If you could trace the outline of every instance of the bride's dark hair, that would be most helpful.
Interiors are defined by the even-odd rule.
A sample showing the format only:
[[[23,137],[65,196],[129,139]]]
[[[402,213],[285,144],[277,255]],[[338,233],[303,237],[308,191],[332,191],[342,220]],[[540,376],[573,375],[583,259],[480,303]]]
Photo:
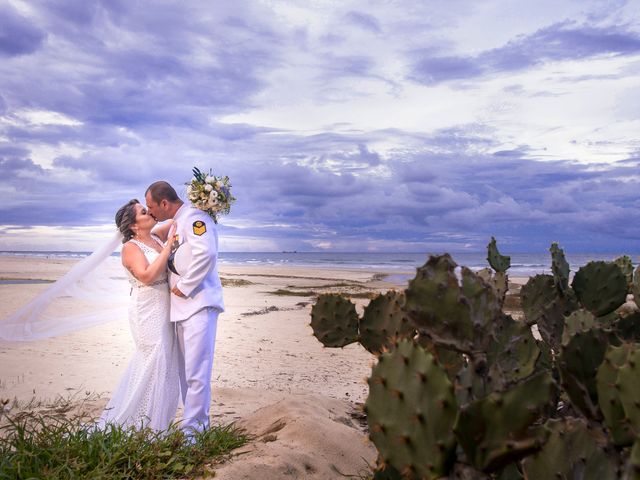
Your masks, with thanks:
[[[123,243],[125,243],[131,239],[134,235],[134,233],[131,227],[136,223],[136,212],[135,205],[141,203],[136,199],[132,199],[118,210],[115,216],[115,221],[116,225],[123,236]]]

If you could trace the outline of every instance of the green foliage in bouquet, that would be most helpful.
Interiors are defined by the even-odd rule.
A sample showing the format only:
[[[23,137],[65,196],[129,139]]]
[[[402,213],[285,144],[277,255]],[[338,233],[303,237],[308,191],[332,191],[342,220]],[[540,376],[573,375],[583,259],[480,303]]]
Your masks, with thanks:
[[[457,275],[455,262],[449,255],[431,256],[403,292],[389,291],[371,300],[360,317],[353,302],[336,294],[319,296],[311,312],[313,333],[326,347],[340,347],[356,342],[378,357],[369,380],[369,393],[365,406],[371,438],[380,453],[374,479],[498,479],[503,480],[557,478],[610,479],[640,479],[640,308],[640,267],[634,271],[629,256],[610,262],[592,261],[578,270],[571,280],[570,267],[559,245],[551,244],[552,274],[532,276],[517,294],[510,292],[507,272],[511,258],[501,255],[493,237],[487,248],[491,268],[475,272],[463,267]],[[512,316],[504,312],[516,294],[524,314]],[[626,299],[632,293],[635,303]]]

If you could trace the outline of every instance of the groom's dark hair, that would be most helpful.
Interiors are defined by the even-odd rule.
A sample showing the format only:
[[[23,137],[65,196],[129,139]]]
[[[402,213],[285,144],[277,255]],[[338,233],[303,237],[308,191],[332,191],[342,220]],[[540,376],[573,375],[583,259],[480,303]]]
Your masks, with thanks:
[[[175,190],[168,182],[164,181],[156,181],[149,186],[146,191],[145,196],[149,193],[154,202],[159,203],[163,200],[166,200],[172,203],[180,202],[181,201],[177,194]]]

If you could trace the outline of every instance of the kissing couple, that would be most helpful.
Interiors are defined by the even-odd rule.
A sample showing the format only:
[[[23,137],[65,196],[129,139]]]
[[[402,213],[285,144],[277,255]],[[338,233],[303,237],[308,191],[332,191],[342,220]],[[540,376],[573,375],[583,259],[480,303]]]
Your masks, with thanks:
[[[120,208],[115,215],[116,225],[122,235],[121,259],[131,285],[128,318],[136,350],[126,371],[98,422],[99,427],[112,423],[127,426],[147,426],[159,431],[167,429],[174,420],[180,398],[183,405],[181,427],[189,439],[196,432],[210,427],[209,414],[211,398],[211,378],[218,316],[224,309],[221,283],[217,267],[218,238],[214,219],[202,210],[183,203],[170,183],[158,181],[149,186],[145,194],[146,207],[134,199]]]

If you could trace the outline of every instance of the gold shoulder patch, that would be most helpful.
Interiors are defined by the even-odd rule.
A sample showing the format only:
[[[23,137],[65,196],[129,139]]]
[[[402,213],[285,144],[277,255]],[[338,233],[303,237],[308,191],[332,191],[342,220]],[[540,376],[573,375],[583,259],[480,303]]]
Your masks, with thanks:
[[[202,221],[198,220],[193,223],[193,233],[198,236],[199,236],[203,235],[206,231],[206,224]]]

